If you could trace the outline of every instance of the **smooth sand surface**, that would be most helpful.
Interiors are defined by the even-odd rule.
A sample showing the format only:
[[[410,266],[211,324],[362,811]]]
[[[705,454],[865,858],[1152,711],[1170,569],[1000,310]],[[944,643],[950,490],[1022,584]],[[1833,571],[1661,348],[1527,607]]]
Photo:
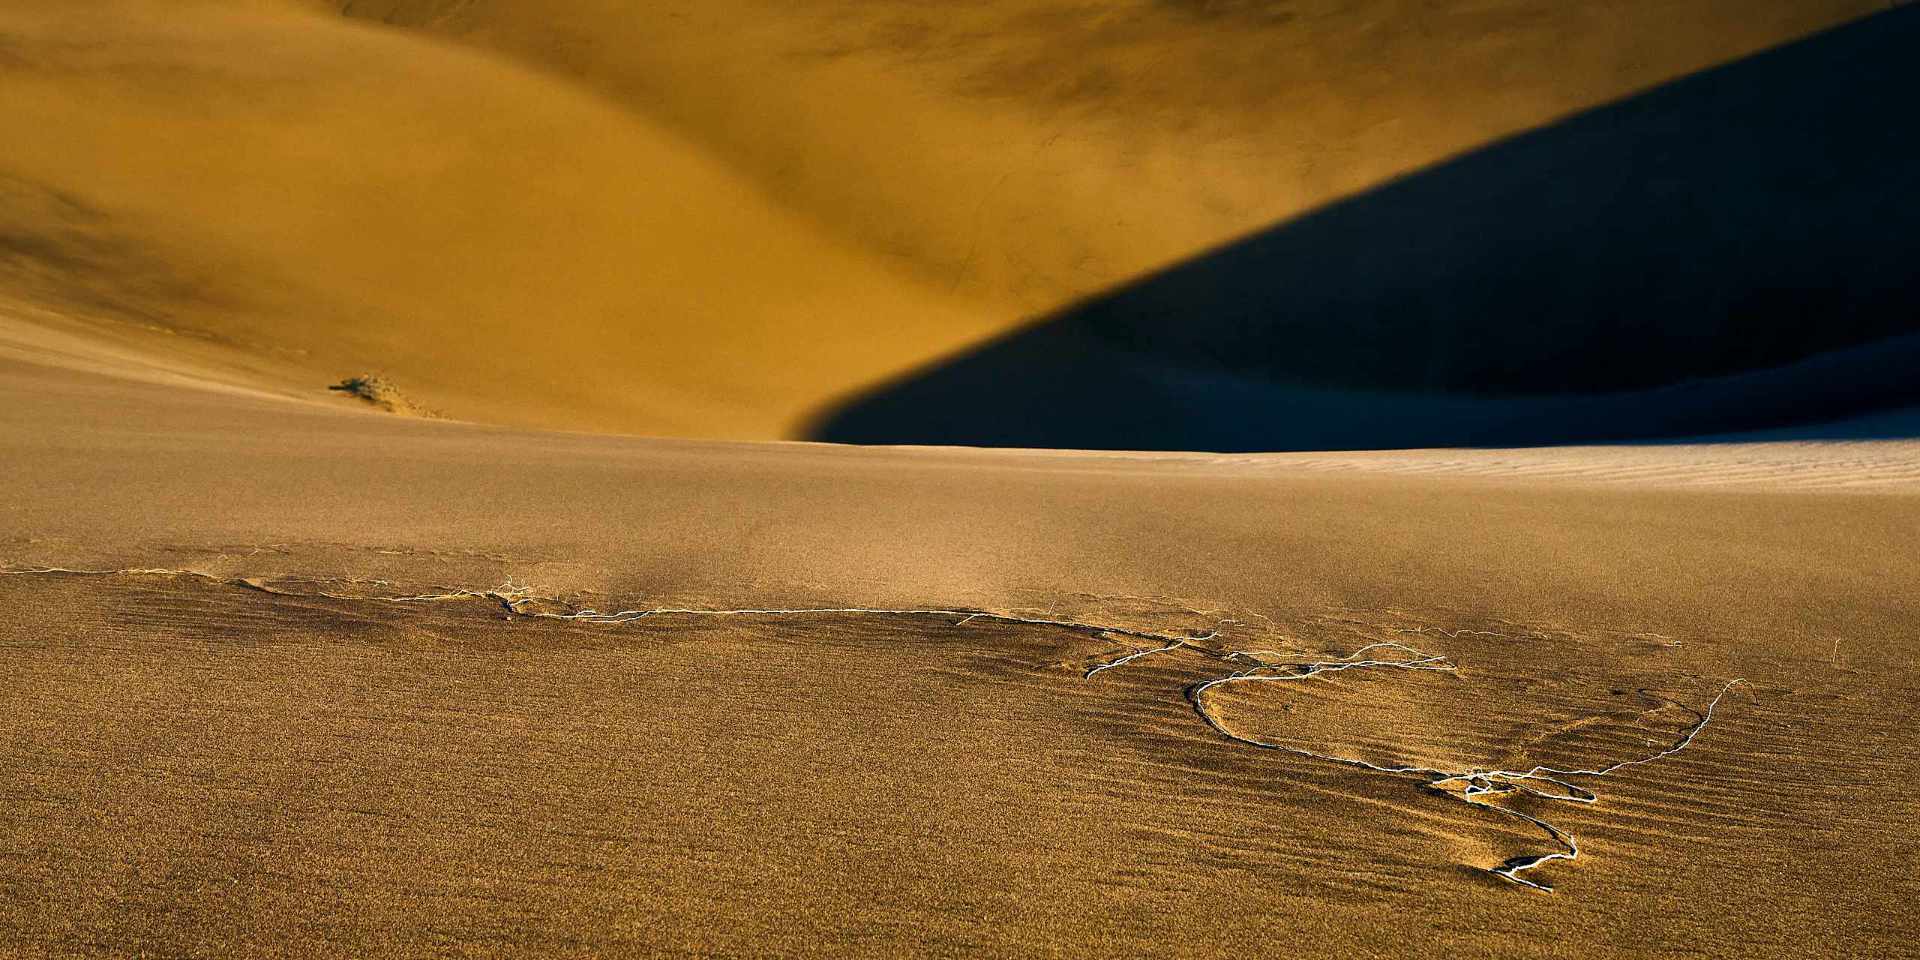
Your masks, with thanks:
[[[1251,955],[1684,953],[1719,957],[1909,954],[1917,847],[1903,775],[1919,759],[1905,725],[1920,698],[1913,658],[1920,449],[1898,442],[1720,444],[1463,453],[1240,457],[852,448],[623,439],[417,420],[194,383],[109,357],[76,364],[34,327],[14,326],[0,364],[0,446],[11,492],[0,512],[6,600],[0,939],[14,953],[390,955],[499,953]],[[1673,745],[1730,680],[1741,679],[1685,752],[1601,777],[1568,777],[1598,802],[1495,799],[1578,840],[1581,858],[1528,871],[1551,895],[1505,882],[1487,869],[1559,849],[1542,829],[1400,777],[1248,745],[1208,727],[1181,690],[1241,668],[1216,656],[1245,648],[1287,664],[1337,659],[1382,641],[1447,658],[1454,671],[1359,670],[1217,692],[1208,708],[1240,736],[1392,767],[1585,770]],[[812,614],[672,614],[601,624],[538,614],[654,608],[835,608]],[[847,608],[978,610],[1085,627]],[[1085,677],[1123,654],[1222,632]]]
[[[316,391],[349,375],[385,373],[426,407],[472,419],[636,432],[752,437],[782,436],[798,417],[848,389],[996,330],[993,319],[895,273],[789,210],[673,133],[582,89],[499,58],[282,4],[191,2],[0,3],[0,296],[71,319],[136,327],[300,391]]]

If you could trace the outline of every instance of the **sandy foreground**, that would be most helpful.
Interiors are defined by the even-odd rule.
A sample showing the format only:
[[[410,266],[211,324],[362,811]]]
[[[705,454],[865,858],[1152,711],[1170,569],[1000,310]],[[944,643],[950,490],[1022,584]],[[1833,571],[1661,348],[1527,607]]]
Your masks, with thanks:
[[[31,324],[11,323],[0,340],[0,449],[9,491],[0,509],[5,682],[0,689],[0,944],[11,955],[803,954],[1352,955],[1357,951],[1563,956],[1599,951],[1726,956],[1910,955],[1919,850],[1905,774],[1914,764],[1920,448],[1888,441],[1234,457],[899,449],[627,439],[391,417],[339,397],[299,401],[206,381]],[[1687,744],[1682,753],[1600,775],[1513,782],[1562,796],[1478,795],[1548,826],[1475,804],[1435,773],[1382,773],[1248,742],[1430,771],[1592,770]],[[1249,667],[1235,650],[1315,677],[1213,688],[1199,713],[1183,689]],[[1580,857],[1518,872],[1548,894],[1488,871],[1562,850],[1555,834],[1576,840]],[[572,616],[660,608],[827,612]]]

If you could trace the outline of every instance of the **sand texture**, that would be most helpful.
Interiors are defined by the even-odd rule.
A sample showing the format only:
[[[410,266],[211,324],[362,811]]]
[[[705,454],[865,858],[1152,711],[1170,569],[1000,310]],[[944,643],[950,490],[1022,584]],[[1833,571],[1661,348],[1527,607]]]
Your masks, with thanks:
[[[1906,723],[1914,708],[1916,452],[1911,444],[1793,442],[1467,454],[1222,457],[759,446],[523,433],[15,362],[3,367],[0,440],[19,492],[7,504],[5,767],[3,940],[20,953],[387,955],[502,953],[1215,955],[1404,952],[1894,956],[1910,952],[1916,839],[1900,778],[1916,759]],[[1492,781],[1561,796],[1484,793],[1337,761],[1441,771],[1591,770],[1664,752],[1694,732],[1681,753],[1607,773]],[[1189,700],[1190,685],[1256,666],[1306,679],[1226,685]],[[1562,850],[1577,842],[1580,857],[1523,871],[1549,895],[1488,871]],[[1845,483],[1864,446],[1904,477]],[[1443,659],[1444,670],[1337,667],[1359,660]]]
[[[1898,108],[1920,97],[1920,7],[1863,0],[1114,2],[833,0],[0,0],[0,957],[838,956],[1267,957],[1920,957],[1920,805],[1910,788],[1920,687],[1920,130]]]
[[[1241,731],[1375,760],[1445,765],[1580,764],[1649,753],[1697,722],[1729,660],[1749,674],[1684,754],[1582,783],[1601,795],[1596,804],[1522,803],[1580,842],[1581,860],[1528,873],[1561,889],[1531,896],[1480,869],[1556,848],[1539,831],[1399,778],[1251,750],[1213,735],[1181,698],[1180,686],[1222,671],[1204,655],[1142,660],[1084,679],[1084,670],[1130,645],[1092,631],[906,615],[660,616],[618,626],[509,618],[486,601],[398,605],[273,594],[178,574],[9,576],[0,586],[15,617],[4,642],[17,682],[4,705],[8,897],[0,921],[9,941],[61,953],[93,950],[360,956],[510,950],[544,954],[1210,954],[1272,951],[1276,929],[1314,944],[1289,956],[1425,950],[1552,956],[1571,950],[1740,956],[1893,955],[1910,949],[1904,904],[1914,893],[1910,802],[1857,784],[1894,782],[1916,759],[1902,719],[1917,702],[1913,670],[1879,663],[1875,646],[1851,644],[1833,659],[1762,657],[1752,641],[1588,635],[1466,618],[1429,623],[1401,611],[1348,612],[1284,624],[1286,658],[1305,658],[1391,636],[1455,658],[1457,673],[1316,678],[1294,691],[1232,693],[1214,706]]]

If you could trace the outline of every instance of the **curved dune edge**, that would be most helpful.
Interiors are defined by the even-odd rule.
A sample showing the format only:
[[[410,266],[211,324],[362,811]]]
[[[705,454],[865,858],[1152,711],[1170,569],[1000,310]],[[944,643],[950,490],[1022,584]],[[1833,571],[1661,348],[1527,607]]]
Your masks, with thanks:
[[[758,190],[673,134],[577,88],[480,52],[278,4],[125,2],[0,10],[8,45],[0,85],[0,288],[8,298],[129,340],[257,368],[259,381],[307,392],[368,371],[388,377],[424,405],[464,419],[617,432],[772,438],[846,388],[962,346],[992,330],[992,318],[895,273],[767,200]]]
[[[1092,22],[1066,7],[987,4],[920,27],[908,4],[803,7],[730,0],[640,22],[625,3],[360,2],[342,19],[338,3],[90,0],[0,8],[0,288],[5,298],[141,351],[221,369],[235,384],[309,396],[349,376],[381,375],[424,407],[461,420],[608,432],[757,439],[801,436],[832,404],[1004,332],[1027,315],[1511,132],[1869,11],[1874,4],[1695,1],[1684,18],[1662,4],[1593,13],[1510,0],[1508,11],[1382,19],[1373,7],[1278,19],[1238,8],[1125,5]],[[1408,75],[1379,69],[1382,56],[1413,64]]]
[[[1919,408],[1767,431],[1716,435],[1659,442],[1478,449],[1469,448],[1273,453],[1229,453],[897,445],[861,448],[827,444],[685,441],[716,456],[798,456],[800,450],[859,463],[1050,471],[1121,469],[1192,471],[1218,476],[1273,477],[1345,474],[1520,483],[1550,487],[1617,486],[1659,489],[1920,492],[1920,487],[1920,414]],[[116,327],[102,334],[98,326],[14,307],[0,309],[0,359],[34,372],[23,396],[85,397],[79,407],[65,408],[56,398],[41,416],[50,425],[159,399],[183,412],[217,410],[223,396],[268,405],[239,415],[262,430],[278,418],[381,412],[380,404],[340,392],[290,391],[277,381],[284,369],[263,376],[252,364],[233,365],[221,351],[206,352],[198,343],[128,341]],[[480,451],[508,440],[461,433],[487,427],[448,421],[419,429],[453,431],[444,439]],[[384,444],[385,424],[342,424],[347,433],[365,431],[369,443]],[[173,430],[190,427],[197,414],[173,415],[159,420]],[[624,449],[647,440],[604,437],[608,449]],[[528,439],[564,435],[519,432]]]
[[[1008,306],[1008,318],[1045,311],[1490,142],[1886,8],[1875,0],[1635,0],[1598,7],[1541,0],[1496,0],[1476,4],[1196,2],[1192,0],[987,0],[929,10],[914,0],[704,0],[658,4],[643,17],[622,0],[326,0],[315,5],[504,54],[604,94],[632,113],[667,125],[830,231],[943,287]]]

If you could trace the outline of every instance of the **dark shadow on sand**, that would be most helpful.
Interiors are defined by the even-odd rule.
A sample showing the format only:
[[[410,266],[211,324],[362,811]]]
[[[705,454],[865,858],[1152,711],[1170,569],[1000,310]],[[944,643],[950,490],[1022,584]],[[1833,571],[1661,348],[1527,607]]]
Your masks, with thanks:
[[[1492,145],[1270,229],[1067,308],[1003,338],[860,396],[820,417],[811,436],[837,442],[1232,451],[1533,444],[1663,437],[1765,428],[1920,403],[1920,7],[1905,6]]]

